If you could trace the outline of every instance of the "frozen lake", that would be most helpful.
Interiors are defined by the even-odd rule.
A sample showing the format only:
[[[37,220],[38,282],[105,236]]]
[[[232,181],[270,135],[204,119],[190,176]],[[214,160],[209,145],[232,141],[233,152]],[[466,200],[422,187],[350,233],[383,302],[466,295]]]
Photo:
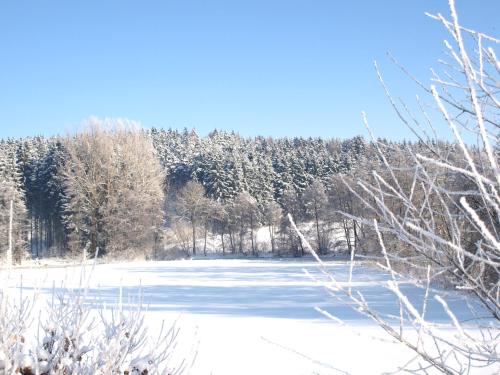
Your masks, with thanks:
[[[98,305],[111,305],[117,302],[121,287],[125,301],[136,300],[140,294],[147,308],[146,324],[155,332],[163,320],[168,324],[177,319],[180,330],[178,354],[180,358],[197,344],[197,358],[190,373],[195,374],[335,374],[347,372],[354,374],[380,373],[395,370],[412,356],[402,345],[377,340],[372,337],[388,338],[373,322],[353,309],[345,296],[327,291],[328,278],[323,275],[314,261],[302,260],[262,260],[203,259],[197,260],[158,262],[139,262],[99,265],[91,272],[88,266],[84,278],[89,280],[89,297]],[[399,315],[399,307],[392,292],[386,288],[388,275],[364,266],[354,267],[352,287],[354,291],[360,291],[373,308],[385,314]],[[50,295],[54,287],[79,285],[81,272],[78,267],[16,269],[10,283],[19,283],[19,274],[23,273],[23,290],[28,294],[38,284],[43,294]],[[343,261],[327,262],[329,270],[341,284],[348,285],[349,265]],[[439,291],[462,320],[468,318],[463,298],[453,293]],[[439,304],[430,299],[427,315],[433,321],[447,323],[449,319]],[[424,291],[407,282],[400,287],[419,308],[422,304]],[[314,307],[319,307],[349,323],[349,328],[341,326],[318,313]]]

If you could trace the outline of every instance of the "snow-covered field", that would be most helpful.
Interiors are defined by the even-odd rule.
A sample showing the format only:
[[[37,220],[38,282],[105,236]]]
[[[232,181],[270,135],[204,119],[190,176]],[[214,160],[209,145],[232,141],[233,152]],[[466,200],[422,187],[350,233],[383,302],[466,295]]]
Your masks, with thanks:
[[[97,265],[91,274],[88,266],[84,275],[90,280],[89,297],[110,305],[117,301],[121,286],[124,301],[136,299],[140,292],[148,307],[146,322],[152,333],[156,333],[163,320],[168,324],[178,318],[177,324],[181,328],[176,353],[180,358],[197,346],[197,358],[189,373],[222,375],[247,374],[337,374],[346,372],[353,374],[377,374],[395,370],[413,355],[401,345],[379,340],[372,337],[388,338],[370,320],[352,309],[346,299],[331,295],[324,287],[325,277],[319,272],[316,262],[308,260],[266,260],[212,259],[157,262],[141,262]],[[79,285],[81,272],[80,267],[40,267],[13,270],[9,283],[19,285],[22,273],[23,293],[31,293],[38,285],[43,295],[50,295],[54,287]],[[394,296],[385,286],[388,276],[376,270],[358,265],[354,270],[352,286],[363,293],[369,304],[379,311],[398,315],[399,309]],[[463,296],[444,291],[443,296],[462,320],[468,318]],[[348,282],[349,265],[343,261],[329,261],[327,266],[339,281]],[[450,320],[437,302],[430,300],[428,319],[446,324]],[[419,307],[424,291],[408,283],[401,287]],[[319,307],[350,323],[348,327],[341,326],[321,315],[314,307]]]

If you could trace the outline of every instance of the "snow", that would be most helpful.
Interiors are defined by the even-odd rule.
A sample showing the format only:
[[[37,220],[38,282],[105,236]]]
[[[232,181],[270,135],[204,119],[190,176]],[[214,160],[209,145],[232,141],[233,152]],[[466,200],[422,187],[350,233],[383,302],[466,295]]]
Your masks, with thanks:
[[[93,270],[88,265],[83,271],[78,267],[34,267],[30,269],[14,269],[9,280],[12,286],[19,285],[22,273],[23,294],[39,289],[41,295],[49,298],[54,287],[78,287],[82,281],[89,283],[88,297],[96,305],[114,305],[122,292],[124,304],[138,300],[141,296],[148,306],[145,321],[153,334],[158,332],[163,320],[167,325],[177,320],[180,331],[176,353],[178,361],[197,350],[197,356],[190,374],[337,374],[347,372],[351,374],[376,374],[397,369],[413,356],[403,345],[387,342],[388,337],[368,319],[353,309],[345,298],[333,295],[323,286],[327,279],[320,272],[315,261],[302,259],[296,260],[198,259],[177,261],[120,263],[96,265]],[[398,315],[399,309],[395,296],[387,287],[389,276],[374,269],[361,265],[354,268],[352,288],[362,292],[369,304],[382,313]],[[468,317],[464,296],[456,292],[438,291],[461,320]],[[432,321],[449,324],[449,318],[438,301],[430,299],[426,316]],[[348,263],[344,261],[328,261],[329,269],[341,283],[347,283],[349,271]],[[409,283],[402,283],[401,289],[417,307],[421,307],[424,291]],[[319,307],[349,323],[348,327],[339,325],[320,314],[314,307]]]

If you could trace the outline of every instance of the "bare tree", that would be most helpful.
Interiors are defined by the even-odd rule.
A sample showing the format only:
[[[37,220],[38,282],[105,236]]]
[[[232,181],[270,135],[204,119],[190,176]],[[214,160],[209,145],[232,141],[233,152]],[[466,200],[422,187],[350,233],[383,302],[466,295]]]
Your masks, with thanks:
[[[339,245],[351,251],[353,246],[351,233],[353,232],[357,234],[357,227],[354,223],[357,221],[351,219],[342,213],[347,213],[353,215],[357,214],[354,210],[354,202],[353,195],[343,182],[341,176],[332,176],[327,182],[328,207],[327,220],[334,225],[340,223],[341,226],[344,233],[345,243],[342,240]],[[350,177],[344,176],[345,179]],[[357,235],[353,236],[356,238]]]
[[[203,224],[204,235],[203,252],[206,257],[207,243],[207,238],[210,230],[216,232],[220,226],[221,220],[224,216],[224,209],[220,203],[214,200],[207,198],[205,198],[204,206],[201,215],[201,220]]]
[[[256,242],[254,233],[256,227],[259,223],[259,212],[257,202],[255,198],[251,196],[248,192],[244,191],[236,196],[233,203],[239,220],[240,228],[240,252],[242,249],[242,245],[247,226],[250,230],[250,239],[251,243],[252,255],[256,255]]]
[[[69,197],[66,208],[73,249],[87,248],[91,252],[95,252],[97,248],[104,252],[116,255],[120,252],[130,249],[142,249],[147,246],[152,248],[163,225],[162,202],[164,198],[163,185],[163,172],[154,154],[154,150],[148,135],[137,128],[135,124],[126,121],[90,119],[84,132],[66,138],[65,147],[68,159],[62,173],[65,188]]]
[[[189,181],[179,192],[175,206],[178,216],[188,221],[191,225],[192,241],[192,251],[193,255],[196,255],[196,228],[202,221],[203,216],[207,206],[207,198],[204,196],[205,192],[203,186],[199,183],[195,181]]]
[[[220,234],[222,250],[223,255],[225,255],[226,247],[224,239],[225,234],[228,228],[228,214],[226,205],[218,201],[211,201],[212,211],[212,215],[211,219],[213,231]]]
[[[151,141],[147,134],[134,128],[129,129],[120,127],[113,132],[112,137],[115,158],[114,167],[118,169],[115,194],[108,196],[106,218],[105,222],[107,227],[108,251],[115,252],[128,248],[141,250],[145,248],[153,250],[161,236],[163,228],[163,220],[164,214],[161,208],[164,200],[164,173],[157,158]]]
[[[176,245],[179,246],[183,253],[187,255],[189,254],[192,248],[192,229],[190,225],[183,220],[179,220],[175,219],[171,223],[171,227],[173,235],[173,240]]]
[[[280,230],[281,234],[281,247],[287,250],[292,250],[296,253],[299,249],[302,256],[303,256],[305,252],[301,237],[295,234],[295,231],[290,226],[288,219],[285,216],[282,221]],[[303,218],[305,210],[299,197],[294,189],[287,189],[284,193],[281,202],[285,214],[290,214],[297,223]]]
[[[327,249],[327,240],[323,234],[324,231],[319,227],[324,225],[325,212],[327,207],[328,200],[324,186],[321,181],[315,180],[305,191],[302,198],[307,212],[312,218],[314,221],[316,232],[317,248],[320,253],[325,253]]]
[[[276,234],[275,235],[276,227],[280,224],[282,216],[282,210],[279,204],[274,201],[270,201],[265,205],[264,210],[264,223],[268,226],[270,238],[272,252],[274,253],[276,248],[275,240]]]

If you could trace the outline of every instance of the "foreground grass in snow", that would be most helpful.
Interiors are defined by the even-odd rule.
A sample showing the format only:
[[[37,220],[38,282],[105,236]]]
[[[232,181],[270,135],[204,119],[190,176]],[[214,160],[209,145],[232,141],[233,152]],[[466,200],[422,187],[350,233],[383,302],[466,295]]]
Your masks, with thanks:
[[[84,279],[89,281],[88,300],[96,309],[105,305],[111,306],[117,302],[121,291],[125,307],[132,305],[141,299],[147,307],[145,322],[152,333],[156,333],[164,320],[167,325],[178,319],[177,325],[181,330],[175,355],[181,360],[197,346],[198,355],[191,374],[335,374],[340,373],[375,374],[395,370],[412,357],[412,353],[401,345],[387,342],[384,333],[363,315],[352,309],[347,299],[330,293],[323,285],[328,280],[321,274],[313,261],[295,260],[244,260],[214,259],[161,262],[141,262],[99,265],[91,272],[89,267],[84,272]],[[64,287],[78,287],[81,283],[82,271],[77,267],[14,269],[9,279],[10,287],[19,286],[22,274],[23,293],[34,293],[38,288],[42,297],[37,305],[46,297]],[[398,316],[399,310],[396,298],[385,286],[389,276],[376,270],[361,266],[355,267],[352,286],[354,291],[360,291],[373,308],[384,314]],[[467,299],[455,293],[440,291],[461,320],[468,320]],[[444,325],[449,323],[449,318],[437,302],[430,299],[427,314],[429,319]],[[341,261],[327,262],[329,269],[341,283],[347,283],[349,270],[348,263]],[[418,307],[423,299],[424,291],[413,285],[402,283],[401,288]],[[314,307],[319,307],[349,323],[349,327],[340,326],[317,312]]]

